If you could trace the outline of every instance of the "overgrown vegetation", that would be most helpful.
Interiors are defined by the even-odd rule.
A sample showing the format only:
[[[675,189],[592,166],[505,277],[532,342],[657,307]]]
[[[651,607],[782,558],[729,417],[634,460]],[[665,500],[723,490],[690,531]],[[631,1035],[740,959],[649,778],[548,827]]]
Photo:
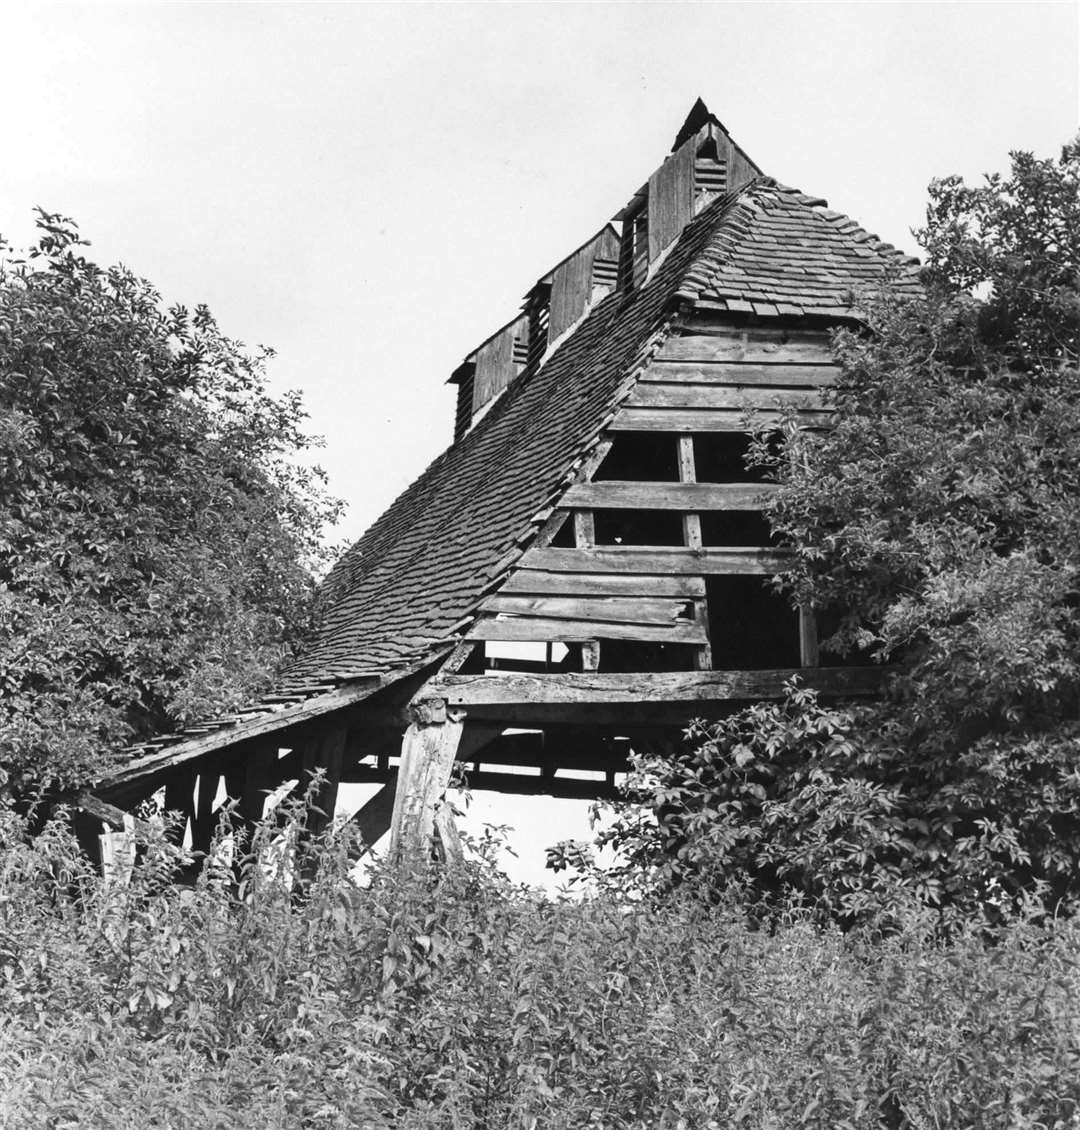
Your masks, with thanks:
[[[433,877],[382,873],[354,882],[346,830],[307,839],[303,808],[274,812],[247,838],[224,823],[194,888],[174,883],[185,858],[162,831],[143,851],[128,881],[101,878],[80,853],[61,815],[39,835],[0,797],[0,1128],[372,1127],[644,1130],[963,1127],[1071,1130],[1080,1125],[1080,780],[1077,711],[1080,683],[1080,378],[1080,147],[1052,163],[1017,155],[1011,176],[972,191],[953,179],[934,186],[926,233],[929,292],[918,302],[885,297],[869,314],[870,334],[842,334],[834,431],[790,436],[772,518],[798,554],[784,583],[793,596],[838,617],[832,649],[901,664],[883,704],[827,707],[803,689],[692,731],[682,756],[639,763],[635,796],[610,835],[627,853],[621,871],[593,873],[584,898],[555,901],[513,886],[496,870],[489,841],[473,843],[471,862]],[[0,349],[8,350],[0,412],[5,513],[0,544],[4,759],[63,780],[93,770],[114,738],[250,690],[307,617],[310,556],[323,503],[287,457],[303,445],[297,403],[266,398],[258,363],[220,336],[206,314],[160,313],[157,296],[122,271],[104,275],[77,256],[70,228],[45,216],[37,271],[14,263],[0,279]]]
[[[1072,144],[1056,162],[1015,153],[1011,173],[972,190],[954,178],[933,184],[922,243],[927,253],[926,296],[907,299],[886,292],[868,313],[867,331],[836,336],[842,376],[832,397],[836,427],[819,433],[791,429],[781,458],[759,445],[781,485],[769,517],[796,555],[784,588],[837,624],[827,643],[835,655],[895,665],[886,701],[859,708],[827,709],[798,689],[780,706],[760,705],[692,734],[690,748],[674,761],[645,761],[634,784],[655,821],[630,813],[612,834],[665,888],[690,879],[744,889],[760,903],[794,897],[844,923],[888,915],[892,900],[914,897],[946,919],[993,916],[1034,896],[1056,912],[1074,912],[1080,893],[1080,323],[1080,144]]]
[[[266,391],[265,350],[252,352],[223,335],[205,307],[164,309],[154,288],[122,267],[103,270],[84,258],[75,225],[61,216],[39,213],[37,246],[21,255],[0,239],[0,764],[18,788],[91,780],[119,756],[130,741],[241,705],[264,687],[283,657],[303,638],[311,617],[315,574],[325,554],[320,535],[337,507],[323,492],[320,471],[305,469],[295,458],[311,447],[298,394],[274,398]]]
[[[1031,915],[994,934],[964,928],[946,945],[912,905],[891,937],[823,928],[792,911],[767,930],[753,930],[737,902],[629,902],[610,889],[578,902],[552,902],[509,885],[487,861],[427,883],[378,875],[362,890],[348,878],[347,840],[328,836],[310,846],[320,870],[302,894],[292,886],[302,817],[270,818],[235,872],[223,839],[194,890],[170,883],[178,852],[162,838],[145,852],[128,885],[109,884],[90,870],[62,823],[33,840],[10,810],[0,816],[0,1127],[62,1130],[236,1127],[506,1128],[807,1127],[1073,1127],[1080,1116],[1078,927]]]

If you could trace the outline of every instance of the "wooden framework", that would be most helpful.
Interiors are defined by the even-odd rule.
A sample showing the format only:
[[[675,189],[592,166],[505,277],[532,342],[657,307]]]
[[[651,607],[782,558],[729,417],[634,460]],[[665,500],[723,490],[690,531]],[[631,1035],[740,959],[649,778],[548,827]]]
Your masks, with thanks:
[[[822,667],[815,619],[809,608],[797,612],[799,668],[715,670],[712,631],[724,631],[724,612],[708,605],[715,585],[727,578],[756,578],[760,586],[787,564],[787,553],[769,544],[710,545],[708,523],[762,509],[774,487],[766,482],[703,480],[697,449],[717,432],[740,437],[781,415],[812,427],[827,418],[821,395],[836,373],[826,333],[692,314],[679,321],[625,398],[527,549],[484,599],[460,642],[427,667],[329,692],[247,725],[242,743],[224,743],[213,732],[133,763],[76,802],[88,815],[119,828],[127,807],[164,783],[166,808],[181,813],[180,833],[196,851],[207,851],[225,795],[235,801],[236,819],[250,824],[262,817],[266,795],[290,780],[298,793],[316,771],[321,775],[309,830],[319,832],[334,811],[340,783],[379,783],[382,787],[352,818],[369,844],[390,832],[390,856],[404,866],[426,866],[436,845],[446,861],[460,858],[460,846],[445,794],[456,762],[472,788],[586,798],[612,796],[630,749],[672,743],[692,715],[716,716],[748,702],[779,697],[793,675],[830,697],[876,694],[883,674],[878,669]],[[603,469],[618,451],[622,432],[653,431],[658,446],[671,445],[669,479],[605,479]],[[681,544],[597,544],[600,515],[669,512],[677,518]],[[606,669],[624,646],[658,645],[653,670]],[[543,646],[538,659],[505,659],[491,652],[505,641]],[[556,662],[559,644],[571,648]]]
[[[315,791],[310,831],[318,833],[334,813],[341,783],[377,783],[381,789],[351,817],[369,845],[390,832],[390,856],[403,866],[426,868],[436,848],[451,866],[462,854],[446,793],[456,764],[474,787],[560,796],[611,796],[632,749],[670,749],[691,717],[720,715],[753,701],[780,698],[793,676],[832,699],[876,694],[882,670],[825,664],[813,608],[792,609],[768,585],[791,558],[773,543],[763,512],[775,488],[741,458],[752,437],[769,429],[828,427],[829,389],[838,374],[828,332],[851,315],[849,294],[874,274],[878,242],[837,213],[813,212],[820,202],[769,183],[774,214],[737,289],[702,293],[707,275],[752,226],[747,212],[727,229],[724,211],[759,171],[700,102],[680,131],[671,154],[609,224],[535,283],[516,317],[474,350],[450,378],[459,390],[455,432],[456,455],[508,448],[467,444],[504,389],[541,388],[563,405],[566,384],[603,375],[601,405],[582,427],[565,412],[543,436],[565,447],[531,523],[501,542],[451,615],[430,607],[420,615],[422,654],[393,639],[384,673],[281,699],[244,721],[212,728],[145,755],[72,800],[85,823],[124,827],[125,811],[163,787],[165,806],[181,816],[176,832],[198,852],[207,852],[228,797],[240,823],[259,821],[272,790]],[[617,372],[604,374],[602,349],[561,350],[594,305],[617,286],[626,292],[606,308],[630,319],[638,353],[620,352]],[[406,506],[387,525],[406,545],[397,562],[424,558],[435,521],[448,526],[462,498],[436,477],[418,491],[423,504],[450,499],[429,518]],[[694,216],[709,206],[707,234],[724,237],[706,248],[700,239],[667,290],[649,290],[677,255]],[[547,450],[539,443],[516,473],[532,475]],[[794,240],[790,264],[775,272],[787,235]],[[491,419],[507,433],[514,403]],[[447,530],[448,542],[469,540],[468,531]],[[465,479],[471,489],[484,470],[473,465]],[[444,564],[437,592],[453,585]],[[389,607],[413,609],[395,593]],[[424,657],[395,667],[398,654]],[[487,552],[474,520],[471,537]],[[150,834],[136,821],[132,836]],[[394,576],[384,561],[374,572]]]

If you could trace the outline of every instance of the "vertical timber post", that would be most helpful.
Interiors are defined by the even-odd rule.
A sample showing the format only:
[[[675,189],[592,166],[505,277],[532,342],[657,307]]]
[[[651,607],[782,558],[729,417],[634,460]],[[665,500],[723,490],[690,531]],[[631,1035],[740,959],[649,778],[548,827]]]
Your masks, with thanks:
[[[421,868],[428,866],[437,823],[436,818],[451,775],[464,724],[464,713],[449,712],[444,699],[425,699],[411,706],[412,721],[404,736],[392,817],[389,859],[395,865],[409,864]],[[449,861],[456,854],[454,845],[446,845],[446,838],[457,841],[453,823],[440,816],[438,826],[445,856]]]
[[[678,457],[679,479],[681,483],[695,483],[697,479],[693,435],[687,434],[678,436]],[[700,512],[686,512],[682,516],[684,545],[691,550],[702,550],[703,542]],[[710,641],[696,647],[695,664],[698,670],[711,670],[713,661]],[[695,600],[693,609],[695,621],[707,636],[708,630],[708,617],[706,603],[702,600]]]

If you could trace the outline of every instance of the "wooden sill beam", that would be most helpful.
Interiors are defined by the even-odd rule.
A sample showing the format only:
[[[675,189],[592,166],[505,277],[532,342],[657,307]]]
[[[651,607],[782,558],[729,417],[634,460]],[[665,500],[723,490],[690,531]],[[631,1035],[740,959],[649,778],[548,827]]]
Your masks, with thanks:
[[[864,696],[880,692],[886,670],[878,666],[754,671],[708,671],[620,674],[579,673],[539,674],[510,674],[445,677],[424,687],[423,696],[443,696],[451,707],[552,704],[573,705],[724,702],[782,698],[784,684],[795,675],[803,684],[827,695]]]

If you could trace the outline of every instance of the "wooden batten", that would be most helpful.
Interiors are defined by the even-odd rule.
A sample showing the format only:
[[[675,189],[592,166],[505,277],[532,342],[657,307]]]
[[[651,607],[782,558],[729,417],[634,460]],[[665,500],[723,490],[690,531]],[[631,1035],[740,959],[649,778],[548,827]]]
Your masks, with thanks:
[[[621,597],[630,599],[664,597],[680,597],[686,599],[704,596],[704,583],[701,576],[641,573],[636,575],[545,570],[529,568],[516,569],[498,591],[500,596],[515,594],[534,596],[564,596],[569,593],[579,596]]]
[[[614,546],[583,550],[564,548],[546,548],[529,550],[521,559],[521,567],[515,578],[524,576],[526,569],[541,572],[625,576],[635,584],[659,574],[668,575],[674,584],[676,577],[696,577],[733,574],[772,575],[784,569],[790,561],[790,554],[783,550],[758,547],[706,547],[702,549]],[[700,595],[696,590],[688,596]]]
[[[802,364],[835,366],[837,362],[827,332],[753,326],[746,329],[698,320],[684,322],[663,342],[656,355],[656,360],[687,360],[708,362],[776,364]]]
[[[730,433],[778,427],[786,420],[786,414],[770,410],[754,410],[751,416],[746,409],[629,408],[621,408],[611,422],[610,431]],[[798,422],[801,427],[827,427],[832,419],[832,414],[826,411],[816,412],[807,411],[799,413]]]
[[[571,620],[586,620],[598,623],[647,624],[661,625],[677,623],[687,618],[688,601],[656,597],[637,596],[629,597],[595,596],[550,596],[509,595],[501,593],[489,599],[481,608],[485,612],[517,616],[535,616]]]
[[[663,624],[641,623],[623,623],[611,621],[558,619],[553,617],[532,617],[499,615],[479,618],[469,631],[469,638],[505,642],[553,642],[576,643],[598,639],[621,639],[660,642],[697,644],[707,642],[706,636],[699,625],[689,620]]]
[[[834,384],[839,371],[837,366],[820,364],[759,363],[709,360],[671,361],[661,359],[653,362],[641,377],[642,384],[724,385],[739,388],[754,386],[763,388],[820,389]]]
[[[680,511],[717,511],[759,509],[778,486],[772,483],[722,483],[615,481],[610,480],[579,484],[569,488],[561,501],[562,505],[573,507],[590,507],[596,509],[675,510]]]
[[[665,381],[663,370],[648,382],[642,382],[633,390],[624,403],[629,408],[700,410],[728,409],[744,412],[793,410],[797,412],[810,411],[819,413],[823,411],[821,395],[817,389],[758,387],[752,385],[714,382],[695,384]]]

